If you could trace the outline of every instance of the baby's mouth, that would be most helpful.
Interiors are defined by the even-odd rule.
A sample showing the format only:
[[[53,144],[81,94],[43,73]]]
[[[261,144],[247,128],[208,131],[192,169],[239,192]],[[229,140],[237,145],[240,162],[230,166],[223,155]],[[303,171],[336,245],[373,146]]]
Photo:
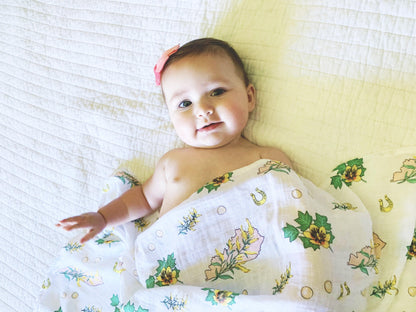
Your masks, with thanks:
[[[202,127],[198,129],[198,132],[205,132],[213,130],[222,124],[222,122],[213,122],[215,123],[211,123]]]

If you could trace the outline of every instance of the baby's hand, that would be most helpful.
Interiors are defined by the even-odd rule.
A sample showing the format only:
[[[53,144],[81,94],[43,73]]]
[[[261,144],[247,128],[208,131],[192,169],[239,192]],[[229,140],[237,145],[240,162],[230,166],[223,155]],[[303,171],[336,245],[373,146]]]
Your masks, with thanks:
[[[81,238],[80,243],[84,243],[91,239],[102,231],[106,226],[106,221],[100,213],[96,212],[85,213],[80,215],[64,219],[58,222],[55,226],[61,227],[66,230],[70,231],[74,229],[85,228],[89,229],[88,233],[83,237]]]

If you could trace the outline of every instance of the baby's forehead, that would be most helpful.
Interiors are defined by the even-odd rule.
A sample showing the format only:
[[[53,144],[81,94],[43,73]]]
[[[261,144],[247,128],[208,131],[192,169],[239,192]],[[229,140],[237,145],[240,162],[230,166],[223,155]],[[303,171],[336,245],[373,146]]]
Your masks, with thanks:
[[[199,62],[205,58],[213,60],[218,59],[218,62],[223,62],[225,61],[231,65],[235,71],[235,72],[241,79],[246,84],[245,73],[244,68],[241,68],[237,62],[233,59],[231,55],[226,52],[222,47],[218,47],[215,49],[209,50],[198,53],[191,53],[178,57],[172,59],[163,70],[162,75],[162,79],[163,81],[163,76],[167,71],[171,71],[177,69],[182,70],[188,66],[193,64],[195,59],[195,62]],[[163,83],[162,85],[162,92],[163,90]]]

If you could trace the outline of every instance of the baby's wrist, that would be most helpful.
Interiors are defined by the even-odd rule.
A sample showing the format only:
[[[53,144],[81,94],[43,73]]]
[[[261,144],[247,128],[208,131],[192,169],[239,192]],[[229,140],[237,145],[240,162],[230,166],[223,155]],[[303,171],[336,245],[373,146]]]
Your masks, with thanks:
[[[108,223],[105,216],[104,215],[99,209],[97,212],[100,216],[101,216],[104,221],[104,226],[107,226],[107,222]]]

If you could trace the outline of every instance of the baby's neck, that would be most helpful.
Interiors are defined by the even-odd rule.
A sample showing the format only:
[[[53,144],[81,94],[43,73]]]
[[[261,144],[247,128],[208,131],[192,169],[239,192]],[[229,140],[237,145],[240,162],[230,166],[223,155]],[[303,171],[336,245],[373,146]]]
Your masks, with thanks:
[[[186,147],[190,149],[204,150],[207,151],[219,151],[244,148],[251,148],[256,147],[256,145],[252,143],[242,136],[240,136],[225,144],[220,146],[209,147],[199,147],[191,146],[187,145]]]

